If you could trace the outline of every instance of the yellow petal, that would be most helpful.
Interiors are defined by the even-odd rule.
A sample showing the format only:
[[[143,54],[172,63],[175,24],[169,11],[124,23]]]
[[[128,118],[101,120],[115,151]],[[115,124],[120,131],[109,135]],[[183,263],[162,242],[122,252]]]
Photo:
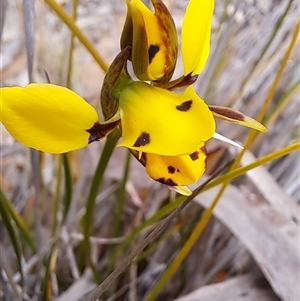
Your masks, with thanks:
[[[203,147],[189,155],[169,157],[170,156],[162,156],[150,154],[145,154],[145,158],[146,170],[149,176],[155,180],[161,183],[171,186],[183,186],[188,185],[194,183],[201,177],[204,172],[205,168],[206,151],[204,147]]]
[[[254,119],[251,118],[236,110],[227,107],[215,106],[210,105],[209,108],[212,112],[215,117],[224,120],[238,124],[244,126],[263,132],[267,132],[267,129],[259,122]]]
[[[184,75],[193,74],[191,75],[198,74],[202,71],[204,67],[209,54],[210,46],[210,36],[212,19],[214,7],[214,0],[190,0],[187,7],[182,26],[182,53],[184,69]]]
[[[215,122],[212,114],[205,103],[195,92],[191,86],[187,88],[183,93],[176,94],[164,89],[148,85],[147,83],[138,82],[134,82],[122,91],[120,98],[120,110],[122,126],[122,135],[123,139],[120,145],[132,149],[144,152],[168,156],[175,156],[189,154],[199,147],[202,142],[206,141],[212,137],[215,131]]]
[[[30,84],[24,88],[20,87],[6,87],[0,89],[0,98],[1,118],[0,120],[14,138],[26,146],[50,153],[62,153],[81,148],[87,145],[90,134],[87,131],[97,122],[98,118],[96,110],[77,94],[66,88],[50,84]]]
[[[132,62],[135,75],[141,80],[146,81],[154,81],[159,80],[166,82],[171,78],[175,68],[177,53],[177,38],[175,25],[169,12],[161,0],[151,0],[155,9],[155,15],[141,0],[126,0],[128,9],[121,40],[121,48],[128,46],[132,46]]]
[[[167,8],[161,0],[151,0],[153,5],[155,9],[155,16],[157,20],[161,43],[159,46],[163,55],[163,63],[164,67],[163,72],[163,77],[159,80],[159,84],[167,82],[171,79],[175,69],[177,58],[177,50],[178,44],[176,27],[172,17],[170,13]],[[151,73],[151,68],[156,68],[156,64],[160,66],[161,63],[155,55],[151,62],[149,65]],[[150,46],[154,44],[150,44]]]

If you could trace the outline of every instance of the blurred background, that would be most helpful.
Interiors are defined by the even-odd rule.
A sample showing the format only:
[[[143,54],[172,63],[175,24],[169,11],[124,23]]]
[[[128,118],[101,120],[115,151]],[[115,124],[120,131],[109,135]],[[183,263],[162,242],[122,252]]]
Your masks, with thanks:
[[[125,257],[155,227],[153,222],[136,231],[138,226],[160,212],[161,208],[175,199],[175,195],[162,185],[151,180],[137,161],[129,158],[125,149],[115,148],[97,192],[91,223],[90,253],[93,269],[82,257],[82,243],[85,229],[82,220],[86,213],[86,202],[94,175],[105,141],[93,144],[82,150],[67,155],[72,191],[66,212],[65,195],[68,190],[66,168],[63,157],[40,153],[38,167],[34,169],[30,151],[16,142],[1,124],[1,198],[12,205],[6,218],[3,210],[0,225],[0,300],[84,300],[89,292],[123,261]],[[188,256],[155,300],[204,300],[209,301],[226,300],[235,301],[272,300],[297,301],[299,296],[299,204],[300,200],[299,155],[297,151],[249,172],[229,185],[207,226]],[[293,36],[299,17],[299,2],[290,0],[216,0],[212,29],[211,52],[206,68],[195,84],[196,91],[209,104],[231,107],[255,118],[265,100]],[[204,210],[215,197],[217,190],[213,188],[198,196],[138,258],[113,284],[100,300],[143,300],[188,238]],[[265,155],[299,140],[299,103],[300,55],[298,39],[291,53],[263,122],[269,132],[265,134],[259,134],[241,161],[241,165],[245,165]],[[34,82],[47,82],[46,72],[52,83],[66,86],[68,76],[71,32],[44,1],[35,1],[33,78]],[[109,65],[119,51],[119,40],[126,14],[125,0],[78,0],[76,23]],[[23,8],[21,0],[2,0],[0,5],[2,30],[0,62],[1,74],[1,86],[25,86],[28,82],[28,72]],[[70,87],[97,108],[100,117],[101,113],[99,94],[105,73],[75,37]],[[220,166],[237,155],[238,150],[217,141],[210,141],[207,148],[210,153],[206,174],[195,187]],[[220,120],[217,125],[219,133],[242,144],[249,130]],[[172,13],[179,35],[187,0],[169,0],[164,2]],[[58,0],[59,4],[71,15],[73,8],[73,0]],[[182,73],[180,58],[174,77],[179,77]],[[38,176],[40,180],[34,185],[32,179]],[[12,236],[18,241],[18,253]],[[131,240],[125,239],[135,232]]]

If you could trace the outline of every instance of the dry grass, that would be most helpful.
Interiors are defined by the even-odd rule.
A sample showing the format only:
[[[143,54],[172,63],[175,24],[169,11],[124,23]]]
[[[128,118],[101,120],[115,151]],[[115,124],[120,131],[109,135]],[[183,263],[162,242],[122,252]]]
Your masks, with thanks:
[[[122,199],[122,183],[127,156],[125,149],[115,149],[98,191],[91,225],[90,254],[93,270],[88,266],[83,247],[82,218],[85,214],[85,203],[104,142],[96,143],[83,150],[68,154],[72,183],[72,201],[64,221],[65,178],[62,157],[45,154],[40,155],[38,184],[34,186],[31,178],[37,175],[32,163],[29,150],[16,143],[2,126],[1,131],[1,189],[23,222],[36,248],[32,248],[16,222],[11,223],[20,247],[21,261],[19,266],[14,245],[4,219],[0,220],[0,299],[5,301],[18,300],[49,300],[64,301],[87,300],[87,294],[111,272],[120,266],[124,259],[153,229],[153,223],[137,233],[131,241],[126,240],[135,228],[160,212],[162,207],[175,199],[175,195],[147,177],[143,168],[132,158]],[[250,172],[232,183],[227,189],[215,211],[214,216],[181,266],[155,300],[260,301],[272,300],[297,301],[299,296],[299,152],[297,151]],[[213,28],[211,55],[207,66],[196,86],[199,93],[208,103],[236,108],[254,118],[263,103],[288,46],[299,16],[299,4],[295,0],[263,56],[262,52],[289,1],[266,0],[223,1],[217,0]],[[195,225],[217,193],[212,189],[200,195],[173,220],[153,244],[148,246],[102,296],[100,300],[143,300],[189,237]],[[264,121],[268,129],[268,134],[259,136],[240,164],[245,165],[260,157],[299,140],[299,40],[292,52]],[[44,70],[49,74],[52,83],[65,85],[68,66],[67,54],[70,42],[70,32],[42,1],[36,1],[34,74],[34,81],[46,81]],[[109,63],[119,51],[119,39],[126,12],[123,1],[81,0],[78,7],[77,24]],[[8,1],[1,47],[1,86],[26,85],[28,80],[21,0]],[[99,94],[104,73],[75,38],[71,87],[100,110]],[[210,151],[216,150],[209,158],[207,175],[235,156],[237,151],[213,140],[208,146]],[[218,131],[229,138],[244,141],[248,130],[225,122],[218,122]],[[179,31],[186,0],[165,0],[172,13]],[[69,13],[73,8],[70,0],[59,0]],[[182,71],[178,66],[177,75]]]

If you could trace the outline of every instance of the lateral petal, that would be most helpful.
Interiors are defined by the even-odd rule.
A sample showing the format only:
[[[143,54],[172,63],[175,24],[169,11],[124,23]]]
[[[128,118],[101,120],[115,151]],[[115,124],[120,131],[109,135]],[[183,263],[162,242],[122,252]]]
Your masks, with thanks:
[[[209,108],[212,112],[215,117],[224,120],[241,125],[247,127],[257,130],[261,132],[267,132],[267,130],[261,123],[250,117],[245,115],[242,113],[236,110],[227,107],[217,106],[210,105]]]
[[[30,84],[24,88],[22,87],[5,87],[0,89],[1,103],[0,101],[1,115],[0,120],[14,138],[26,146],[42,151],[56,154],[62,153],[81,148],[87,145],[90,134],[87,132],[98,120],[98,115],[94,108],[78,95],[72,91],[66,88],[50,84]]]

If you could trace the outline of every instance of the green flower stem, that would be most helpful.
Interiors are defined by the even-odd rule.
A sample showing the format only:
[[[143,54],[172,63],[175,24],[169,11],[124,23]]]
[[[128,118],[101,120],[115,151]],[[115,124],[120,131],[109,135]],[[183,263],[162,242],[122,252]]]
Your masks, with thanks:
[[[223,185],[219,191],[217,196],[212,203],[205,211],[202,217],[197,224],[194,229],[192,233],[184,245],[175,258],[151,291],[144,301],[154,301],[160,291],[164,288],[166,284],[172,276],[182,263],[196,242],[209,221],[213,211],[218,202],[219,198],[222,194],[226,187]],[[222,183],[226,183],[231,180],[241,175],[254,168],[262,165],[274,160],[300,148],[300,142],[286,147],[261,158],[252,163],[248,165],[230,172],[226,175],[222,176],[205,186],[201,191],[202,192]]]
[[[124,174],[122,180],[121,185],[118,192],[117,201],[117,205],[115,215],[113,230],[113,237],[117,237],[119,235],[121,219],[123,210],[126,193],[126,185],[128,178],[130,170],[131,155],[130,151],[127,150],[127,154],[125,164]]]
[[[105,171],[108,163],[116,144],[120,137],[120,131],[116,129],[107,137],[101,156],[96,169],[91,185],[85,208],[86,208],[86,212],[83,218],[83,226],[84,238],[82,248],[83,246],[83,253],[87,261],[87,264],[93,267],[90,256],[90,246],[89,239],[91,231],[91,227],[93,218],[93,214],[95,205],[95,200],[98,193],[99,187],[101,184],[103,177]]]
[[[73,35],[77,37],[87,50],[93,57],[105,73],[107,72],[108,68],[108,66],[104,60],[99,54],[92,44],[89,40],[77,26],[74,21],[72,17],[68,15],[60,5],[54,0],[45,0],[45,1],[49,6],[57,15],[62,21],[64,23],[67,25],[73,34]]]
[[[118,191],[116,208],[115,215],[113,222],[113,228],[112,237],[117,237],[119,236],[121,220],[122,218],[124,203],[126,195],[126,185],[128,178],[130,170],[131,154],[129,150],[127,150],[127,154],[125,164],[124,172],[119,190]],[[107,252],[111,255],[110,256],[108,267],[108,274],[111,272],[115,265],[116,259],[118,252],[118,246],[111,246],[110,251],[112,252]]]
[[[56,173],[56,187],[52,202],[52,224],[51,237],[54,237],[56,233],[57,229],[57,220],[59,207],[61,191],[62,169],[62,163],[61,156],[58,156],[58,158],[56,157],[54,158],[59,160],[58,161]]]
[[[72,195],[72,179],[70,165],[68,159],[68,154],[64,154],[63,153],[62,158],[64,173],[64,183],[65,181],[64,189],[65,187],[63,203],[64,205],[63,219],[62,223],[64,223],[65,220],[69,211],[70,205],[71,205]]]

